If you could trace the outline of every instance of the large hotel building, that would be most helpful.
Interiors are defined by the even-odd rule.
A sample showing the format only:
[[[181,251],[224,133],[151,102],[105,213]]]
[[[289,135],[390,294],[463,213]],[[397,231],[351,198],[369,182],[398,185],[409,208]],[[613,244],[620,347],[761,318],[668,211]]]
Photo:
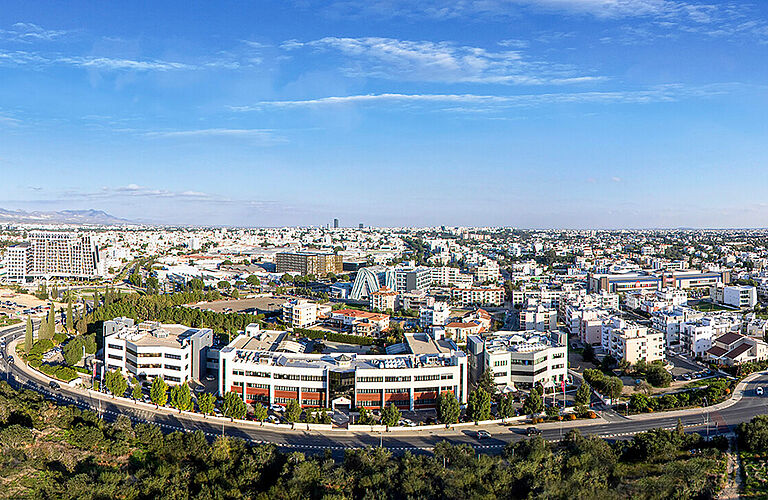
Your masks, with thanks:
[[[449,340],[433,338],[425,334],[407,335],[405,343],[389,347],[387,355],[364,355],[352,353],[312,354],[302,353],[303,345],[286,340],[286,332],[261,330],[254,323],[219,352],[219,389],[221,394],[232,391],[241,394],[246,403],[285,404],[292,400],[298,401],[302,407],[329,407],[344,406],[377,409],[393,403],[399,408],[409,410],[435,407],[440,392],[453,392],[461,403],[466,403],[468,388],[467,356]]]
[[[343,263],[342,256],[331,253],[297,252],[293,253],[289,252],[283,252],[276,255],[276,267],[278,273],[288,273],[292,272],[299,273],[304,276],[310,274],[317,276],[323,276],[329,273],[340,273],[343,269]]]
[[[32,231],[29,236],[29,241],[10,247],[6,255],[7,279],[14,281],[25,282],[37,278],[51,278],[90,279],[96,277],[99,273],[99,258],[97,249],[90,236],[76,233],[37,231]]]

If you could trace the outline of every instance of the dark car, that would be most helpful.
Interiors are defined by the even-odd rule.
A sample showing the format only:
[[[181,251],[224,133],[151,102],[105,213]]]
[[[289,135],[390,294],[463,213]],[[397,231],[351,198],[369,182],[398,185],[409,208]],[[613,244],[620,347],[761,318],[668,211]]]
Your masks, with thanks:
[[[478,440],[479,440],[491,438],[491,433],[485,430],[478,430],[476,436]]]
[[[526,429],[526,433],[528,436],[532,436],[541,435],[542,431],[539,429],[535,427],[529,427]]]
[[[8,358],[8,362],[9,364],[13,364],[14,363],[14,359],[13,356],[9,356]]]
[[[50,388],[54,390],[58,390],[60,389],[60,385],[56,382],[54,381],[50,381],[48,385],[49,385]]]

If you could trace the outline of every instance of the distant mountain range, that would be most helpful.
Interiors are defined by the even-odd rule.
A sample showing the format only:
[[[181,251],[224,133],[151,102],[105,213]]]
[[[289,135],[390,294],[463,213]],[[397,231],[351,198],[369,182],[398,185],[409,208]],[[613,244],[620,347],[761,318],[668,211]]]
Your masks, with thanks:
[[[115,225],[128,224],[132,223],[131,221],[116,217],[103,211],[94,209],[82,210],[38,211],[29,212],[22,210],[8,210],[0,208],[0,224],[17,223],[42,224],[82,224],[105,225]]]

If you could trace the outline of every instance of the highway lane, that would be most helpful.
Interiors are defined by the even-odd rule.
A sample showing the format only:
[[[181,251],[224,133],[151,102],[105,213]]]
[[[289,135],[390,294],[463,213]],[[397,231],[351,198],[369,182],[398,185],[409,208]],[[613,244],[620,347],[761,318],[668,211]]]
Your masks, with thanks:
[[[187,431],[200,430],[212,438],[221,434],[242,438],[255,443],[273,443],[283,449],[322,454],[327,449],[336,455],[348,448],[372,446],[383,446],[398,454],[408,450],[416,452],[430,451],[438,442],[445,441],[455,444],[469,444],[482,452],[499,453],[508,443],[527,438],[525,431],[528,425],[490,425],[428,431],[409,431],[362,433],[343,430],[325,431],[303,431],[265,427],[253,422],[231,422],[225,419],[205,418],[164,408],[156,409],[148,405],[116,399],[104,394],[64,386],[58,391],[51,391],[47,379],[19,363],[8,365],[5,357],[0,363],[0,368],[11,382],[57,398],[64,403],[94,410],[111,422],[123,413],[136,422],[148,422],[157,424],[166,431],[181,430]],[[637,416],[610,422],[600,419],[540,424],[544,439],[558,441],[571,429],[578,429],[584,434],[614,439],[623,439],[640,432],[659,427],[674,428],[679,418],[688,431],[714,434],[731,432],[738,423],[749,420],[757,414],[768,413],[768,397],[755,396],[756,386],[768,386],[768,374],[761,374],[753,381],[746,383],[746,389],[741,399],[730,407],[717,410],[702,409]],[[24,325],[0,333],[0,337],[19,338],[23,336]],[[493,437],[482,441],[476,439],[476,429],[489,430]]]

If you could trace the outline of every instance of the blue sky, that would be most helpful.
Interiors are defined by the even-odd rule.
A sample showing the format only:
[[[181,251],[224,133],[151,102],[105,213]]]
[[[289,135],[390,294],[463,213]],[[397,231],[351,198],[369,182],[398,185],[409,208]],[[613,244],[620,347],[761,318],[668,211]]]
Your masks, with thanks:
[[[521,227],[768,227],[768,5],[763,1],[623,0],[366,0],[240,1],[232,2],[8,2],[0,14],[0,208],[34,210],[97,208],[128,219],[166,223],[264,226],[325,224],[337,216],[344,225],[509,225]]]

